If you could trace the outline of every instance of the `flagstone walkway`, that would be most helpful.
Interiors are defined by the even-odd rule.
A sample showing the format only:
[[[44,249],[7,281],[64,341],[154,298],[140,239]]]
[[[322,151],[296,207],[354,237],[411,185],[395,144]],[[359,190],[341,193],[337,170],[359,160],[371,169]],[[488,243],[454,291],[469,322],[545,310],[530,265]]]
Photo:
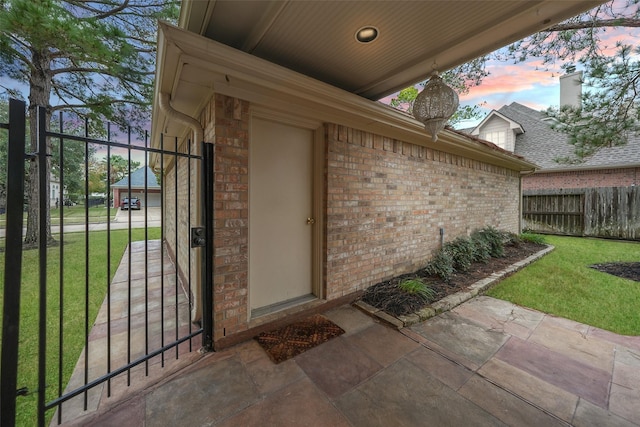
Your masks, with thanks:
[[[640,426],[640,337],[626,337],[482,296],[467,302],[451,311],[399,331],[382,324],[353,307],[346,305],[327,312],[326,316],[346,330],[345,334],[278,365],[273,364],[261,347],[252,340],[223,351],[206,355],[154,385],[127,396],[118,405],[104,405],[94,414],[74,420],[66,425],[138,425],[155,426],[178,425],[209,426],[410,426],[427,425],[450,426]]]

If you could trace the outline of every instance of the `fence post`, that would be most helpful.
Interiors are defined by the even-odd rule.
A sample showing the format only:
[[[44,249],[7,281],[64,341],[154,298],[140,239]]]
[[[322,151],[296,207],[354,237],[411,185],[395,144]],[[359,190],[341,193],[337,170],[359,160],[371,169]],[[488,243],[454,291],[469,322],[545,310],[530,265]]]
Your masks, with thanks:
[[[5,241],[5,265],[12,268],[5,268],[4,299],[3,311],[1,369],[0,375],[1,383],[1,393],[0,412],[2,416],[1,425],[9,427],[13,427],[15,423],[16,408],[20,305],[22,249],[23,210],[24,200],[24,174],[26,125],[25,102],[11,99],[9,103],[9,122],[7,164],[6,230]]]
[[[202,194],[204,206],[203,212],[206,237],[206,242],[204,250],[203,273],[203,279],[201,289],[202,307],[203,311],[202,316],[202,320],[203,334],[202,339],[203,351],[213,351],[213,311],[214,303],[213,298],[214,294],[213,289],[214,247],[214,176],[214,145],[210,143],[202,142],[203,161],[203,177]]]

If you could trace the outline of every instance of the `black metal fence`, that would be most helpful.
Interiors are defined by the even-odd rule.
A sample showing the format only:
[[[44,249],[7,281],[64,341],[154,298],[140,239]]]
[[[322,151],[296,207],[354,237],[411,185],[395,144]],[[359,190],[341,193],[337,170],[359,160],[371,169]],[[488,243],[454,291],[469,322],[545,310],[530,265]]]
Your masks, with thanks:
[[[37,150],[32,154],[25,150],[27,120],[24,102],[10,100],[9,123],[0,123],[0,133],[7,135],[6,181],[6,202],[4,218],[4,279],[2,294],[1,425],[16,425],[16,415],[44,426],[51,418],[58,423],[89,409],[103,396],[111,396],[114,382],[120,387],[129,387],[137,376],[148,376],[151,368],[164,367],[167,361],[201,348],[211,349],[212,316],[211,312],[212,236],[206,235],[205,247],[194,247],[189,235],[178,235],[178,227],[166,227],[181,205],[167,209],[166,200],[178,200],[177,193],[170,198],[163,186],[160,207],[148,208],[147,192],[143,191],[141,211],[121,210],[111,204],[115,153],[126,160],[125,172],[130,178],[137,158],[141,167],[152,167],[162,180],[168,173],[184,178],[171,189],[185,195],[187,206],[200,204],[202,215],[198,219],[188,215],[188,227],[206,230],[212,216],[212,203],[203,203],[202,193],[211,190],[210,147],[203,144],[200,154],[194,154],[189,143],[181,150],[176,137],[168,150],[162,137],[160,147],[150,147],[148,134],[139,142],[133,141],[130,129],[122,141],[115,140],[108,125],[104,139],[89,136],[89,124],[84,122],[83,131],[73,135],[64,132],[64,117],[59,116],[56,131],[47,131],[45,109],[38,109]],[[173,258],[178,255],[166,247],[167,237],[189,247],[187,265],[191,266],[191,256],[201,259],[202,271],[180,274]],[[191,280],[195,275],[202,281],[203,321],[197,325],[191,321],[192,299]],[[37,215],[37,240],[33,249],[24,246],[23,241],[30,231],[24,228],[26,217]],[[78,178],[81,185],[73,203],[52,203],[52,193],[59,189],[57,201],[68,199],[65,189]],[[104,181],[105,203],[94,207],[92,192],[96,177]],[[36,198],[24,183],[34,179],[27,171],[38,170]],[[185,165],[190,171],[185,174],[177,169]],[[80,163],[71,153],[82,153]],[[192,200],[195,188],[203,190]],[[129,179],[128,195],[135,183]],[[60,187],[52,188],[54,178]],[[37,168],[30,167],[30,162],[37,162]],[[152,155],[157,164],[148,163]],[[96,152],[102,157],[97,165]],[[145,173],[144,189],[149,182]],[[193,175],[192,169],[204,171]]]

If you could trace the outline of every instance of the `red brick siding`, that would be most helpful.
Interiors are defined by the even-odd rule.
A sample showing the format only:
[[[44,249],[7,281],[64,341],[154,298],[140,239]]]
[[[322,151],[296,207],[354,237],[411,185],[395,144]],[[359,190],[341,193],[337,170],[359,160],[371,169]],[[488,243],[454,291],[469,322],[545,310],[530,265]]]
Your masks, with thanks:
[[[199,161],[191,160],[191,167],[187,158],[164,154],[165,160],[170,157],[170,165],[163,173],[163,187],[164,235],[170,255],[175,263],[179,274],[180,283],[185,293],[193,292],[189,284],[199,280],[200,274],[198,260],[199,253],[190,248],[190,227],[201,225],[195,208],[201,197],[198,185],[200,174],[200,168]],[[187,141],[183,141],[178,148],[179,152],[188,153]],[[191,154],[196,154],[200,152],[199,144],[192,142]],[[191,218],[189,221],[189,199],[191,203]]]
[[[324,265],[326,298],[333,299],[364,288],[384,278],[414,270],[425,263],[439,245],[439,229],[444,226],[447,240],[487,225],[516,232],[519,225],[519,175],[514,171],[341,126],[329,124],[325,128],[326,172],[325,192],[326,222]],[[205,141],[215,141],[215,275],[214,340],[248,329],[248,155],[249,103],[216,94],[202,113],[201,121],[205,127]]]
[[[326,235],[326,297],[332,299],[363,289],[381,280],[400,274],[411,272],[423,266],[440,244],[440,227],[444,228],[447,241],[488,225],[517,233],[519,225],[519,176],[517,172],[443,152],[422,147],[329,123],[325,128],[328,146],[327,161]]]
[[[214,340],[248,329],[248,155],[249,103],[232,98],[216,94],[204,111],[202,119],[205,126],[205,140],[215,142],[215,166],[214,233],[215,237],[214,282]]]
[[[523,178],[523,190],[558,189],[581,188],[618,187],[636,186],[640,184],[640,168],[619,168],[617,169],[590,170],[566,172],[546,173],[537,173]]]

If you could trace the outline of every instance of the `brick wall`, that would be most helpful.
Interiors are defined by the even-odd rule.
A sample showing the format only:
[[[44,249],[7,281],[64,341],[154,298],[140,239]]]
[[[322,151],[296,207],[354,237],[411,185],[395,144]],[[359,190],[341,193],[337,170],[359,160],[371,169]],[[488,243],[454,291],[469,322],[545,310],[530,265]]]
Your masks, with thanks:
[[[215,142],[214,233],[215,237],[214,282],[214,340],[248,329],[248,154],[249,106],[248,102],[216,94],[202,113],[201,121],[205,126],[205,140]]]
[[[326,287],[327,299],[331,299],[363,289],[383,279],[414,271],[424,265],[440,245],[440,227],[444,228],[447,241],[488,225],[507,231],[517,232],[519,225],[519,176],[517,172],[443,152],[422,147],[341,126],[326,125],[327,150]]]
[[[619,168],[617,169],[587,170],[580,171],[549,173],[538,173],[523,178],[523,190],[558,189],[585,188],[616,187],[624,187],[640,185],[640,168]]]
[[[447,241],[487,225],[517,233],[519,225],[519,173],[507,169],[328,123],[325,127],[325,190],[324,199],[326,210],[323,267],[327,299],[334,299],[364,288],[382,279],[414,270],[425,263],[439,246],[440,228],[445,227]],[[248,329],[248,190],[249,106],[247,102],[216,94],[202,112],[201,121],[205,128],[205,141],[215,141],[215,272],[214,341]]]
[[[200,275],[199,252],[190,248],[190,227],[202,225],[199,216],[199,212],[196,207],[201,197],[199,186],[200,174],[200,161],[191,159],[168,152],[163,155],[163,161],[170,161],[163,173],[163,190],[164,236],[169,254],[176,265],[180,282],[185,294],[194,293],[190,285],[199,279]],[[179,146],[176,152],[195,155],[200,152],[199,143],[192,143],[191,148],[187,145],[190,141],[184,140]],[[173,145],[173,141],[169,144]]]

